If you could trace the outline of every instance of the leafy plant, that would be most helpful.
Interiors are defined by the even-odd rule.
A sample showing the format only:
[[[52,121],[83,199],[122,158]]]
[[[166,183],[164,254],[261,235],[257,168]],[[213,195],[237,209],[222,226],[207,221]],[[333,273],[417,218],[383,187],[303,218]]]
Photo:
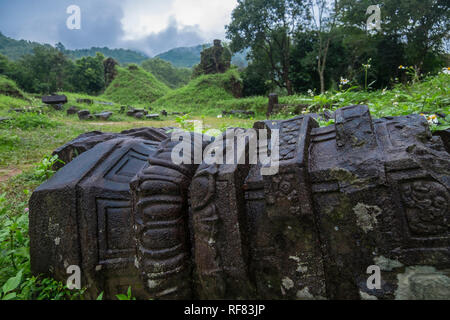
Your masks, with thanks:
[[[333,119],[327,120],[319,119],[318,122],[321,128],[322,127],[327,127],[335,123],[335,120]]]
[[[130,286],[127,291],[127,292],[126,296],[125,294],[120,294],[116,295],[116,298],[119,300],[136,300],[136,298],[132,297],[132,293],[131,288]]]
[[[14,291],[18,288],[21,282],[22,278],[23,271],[21,269],[15,276],[9,279],[8,280],[3,286],[0,291],[0,294],[1,300],[10,300],[14,299],[17,295]]]
[[[53,156],[46,156],[42,161],[38,163],[36,168],[35,169],[35,177],[38,179],[43,180],[47,180],[51,178],[51,177],[57,172],[52,169],[57,162],[64,164],[64,162],[58,158],[58,154]]]

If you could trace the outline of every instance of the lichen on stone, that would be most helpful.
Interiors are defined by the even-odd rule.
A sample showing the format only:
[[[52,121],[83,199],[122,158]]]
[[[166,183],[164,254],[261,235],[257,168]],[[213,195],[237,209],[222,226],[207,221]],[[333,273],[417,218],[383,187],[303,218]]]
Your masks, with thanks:
[[[450,270],[443,271],[439,271],[430,266],[414,266],[412,267],[407,267],[404,273],[397,275],[398,283],[398,287],[395,293],[396,300],[450,300]]]
[[[392,271],[393,269],[402,268],[404,265],[400,262],[396,260],[392,260],[384,257],[385,256],[381,256],[379,257],[375,257],[374,260],[375,264],[382,270],[385,271]]]
[[[382,211],[379,207],[375,206],[370,206],[360,203],[354,207],[353,210],[357,218],[357,224],[366,234],[370,231],[374,230],[374,228],[378,223],[377,216],[381,215]]]

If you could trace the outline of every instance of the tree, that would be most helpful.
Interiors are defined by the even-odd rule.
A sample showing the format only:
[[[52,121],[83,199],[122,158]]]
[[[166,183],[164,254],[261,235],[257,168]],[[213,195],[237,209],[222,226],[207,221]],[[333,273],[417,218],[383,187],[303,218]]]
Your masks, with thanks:
[[[103,62],[105,58],[103,54],[97,53],[95,57],[85,57],[78,59],[75,63],[75,70],[73,76],[73,83],[76,91],[91,94],[97,94],[104,90],[105,86],[104,67]]]
[[[10,67],[10,63],[7,57],[1,54],[0,55],[0,74],[7,74],[9,70]]]
[[[431,71],[439,65],[435,63],[427,64],[428,61],[437,61],[431,56],[436,56],[443,52],[445,38],[448,37],[450,29],[450,2],[447,0],[383,0],[378,2],[382,13],[381,19],[382,25],[381,35],[405,44],[405,60],[403,64],[415,65],[420,72]],[[366,26],[367,17],[364,13],[373,2],[369,0],[340,0],[340,8],[343,14],[343,21],[364,30]]]
[[[70,68],[73,63],[62,53],[52,47],[39,46],[33,49],[33,54],[26,55],[12,65],[10,73],[11,78],[16,81],[21,88],[28,92],[35,93],[43,93],[47,94],[66,89],[70,89],[70,80],[69,73]]]
[[[272,81],[281,88],[285,88],[289,95],[293,94],[292,82],[290,78],[290,55],[292,38],[299,29],[304,21],[305,11],[304,1],[300,0],[238,0],[238,4],[232,13],[232,22],[226,27],[227,33],[227,38],[231,40],[231,48],[233,52],[240,52],[247,48],[251,49],[251,57],[255,58],[256,54],[263,52],[271,69]]]
[[[321,94],[325,92],[325,73],[330,45],[332,40],[335,35],[335,29],[337,21],[337,0],[334,0],[331,4],[329,0],[308,0],[308,16],[311,22],[312,20],[311,29],[316,35],[317,37],[316,53],[317,51],[317,70],[320,81]]]

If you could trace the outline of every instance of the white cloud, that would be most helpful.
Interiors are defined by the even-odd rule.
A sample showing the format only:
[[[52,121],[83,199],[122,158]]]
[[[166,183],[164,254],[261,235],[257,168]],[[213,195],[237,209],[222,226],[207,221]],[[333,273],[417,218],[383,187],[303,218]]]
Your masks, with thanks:
[[[124,33],[124,40],[138,40],[150,35],[161,32],[169,26],[170,22],[175,20],[179,28],[194,27],[200,31],[200,36],[206,40],[210,40],[215,37],[223,38],[225,33],[224,26],[230,22],[231,12],[237,4],[237,0],[168,0],[164,1],[158,0],[126,0],[122,3],[124,15],[121,21]]]

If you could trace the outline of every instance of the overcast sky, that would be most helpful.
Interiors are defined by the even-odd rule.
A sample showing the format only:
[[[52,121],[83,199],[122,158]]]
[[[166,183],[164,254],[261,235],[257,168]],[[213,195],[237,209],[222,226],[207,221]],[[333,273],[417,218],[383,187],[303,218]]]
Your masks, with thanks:
[[[54,44],[61,41],[68,49],[87,48],[94,46],[117,48],[126,48],[138,50],[152,56],[176,47],[197,45],[212,41],[214,38],[225,39],[225,30],[224,26],[230,22],[231,12],[238,2],[234,0],[0,0],[0,31],[7,36],[14,38]],[[70,5],[78,5],[81,10],[81,30],[69,30],[65,24],[69,16],[66,11]]]

